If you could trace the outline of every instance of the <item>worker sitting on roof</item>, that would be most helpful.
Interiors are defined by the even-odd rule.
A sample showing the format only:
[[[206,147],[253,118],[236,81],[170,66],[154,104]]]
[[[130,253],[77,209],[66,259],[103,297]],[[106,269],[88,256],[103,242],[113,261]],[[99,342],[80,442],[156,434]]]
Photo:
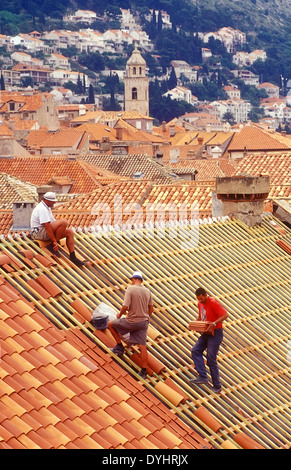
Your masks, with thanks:
[[[66,243],[70,256],[70,260],[79,267],[83,266],[85,262],[78,259],[75,254],[74,239],[74,233],[72,229],[68,228],[68,222],[63,219],[56,220],[52,213],[52,207],[57,200],[55,192],[48,192],[44,194],[43,200],[32,210],[30,225],[31,225],[30,235],[32,239],[46,241],[52,240],[50,244],[45,247],[56,256],[60,257],[58,242],[61,238],[66,238]]]
[[[129,286],[126,291],[123,305],[120,311],[117,315],[117,319],[108,322],[108,327],[117,343],[117,344],[111,351],[120,356],[122,356],[124,352],[124,346],[123,346],[119,335],[130,333],[130,343],[134,344],[138,344],[141,354],[141,370],[139,374],[141,377],[145,379],[147,375],[147,349],[146,344],[149,319],[153,311],[153,301],[151,291],[142,285],[143,279],[142,272],[136,271],[132,274],[131,279],[132,285]],[[127,318],[119,318],[128,311]]]

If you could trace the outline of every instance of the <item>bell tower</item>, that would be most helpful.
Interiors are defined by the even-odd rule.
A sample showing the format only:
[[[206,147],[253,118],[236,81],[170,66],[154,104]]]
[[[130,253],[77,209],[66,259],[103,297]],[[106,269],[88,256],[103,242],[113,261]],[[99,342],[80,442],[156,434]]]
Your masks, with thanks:
[[[127,62],[125,82],[125,111],[137,111],[145,116],[149,116],[149,79],[146,75],[146,63],[136,46]]]

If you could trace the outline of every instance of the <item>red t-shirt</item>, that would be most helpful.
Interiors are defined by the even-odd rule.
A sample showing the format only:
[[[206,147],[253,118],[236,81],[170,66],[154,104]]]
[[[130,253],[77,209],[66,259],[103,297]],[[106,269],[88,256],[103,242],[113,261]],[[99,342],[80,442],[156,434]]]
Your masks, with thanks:
[[[201,304],[203,303],[198,302],[199,316],[199,320],[204,320],[212,322],[215,322],[218,318],[226,313],[226,309],[216,300],[209,296],[208,297],[205,304]],[[222,322],[221,322],[217,324],[215,329],[222,328]]]

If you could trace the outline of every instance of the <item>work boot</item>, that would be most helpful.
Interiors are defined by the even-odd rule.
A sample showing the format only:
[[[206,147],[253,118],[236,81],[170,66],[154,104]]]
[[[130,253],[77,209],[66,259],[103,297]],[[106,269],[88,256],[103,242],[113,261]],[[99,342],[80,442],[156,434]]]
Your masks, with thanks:
[[[61,257],[61,255],[59,251],[54,250],[53,245],[53,243],[51,243],[45,247],[47,249],[54,255],[59,258]]]
[[[191,383],[195,385],[198,384],[196,385],[203,384],[208,384],[208,380],[209,379],[205,378],[198,376],[197,378],[191,379],[190,380]]]
[[[144,368],[142,368],[139,373],[138,375],[142,378],[145,379],[147,378],[147,370]]]
[[[124,347],[122,344],[118,344],[113,348],[110,350],[115,354],[120,357],[123,356],[125,348]]]
[[[73,253],[70,253],[70,259],[76,266],[81,267],[85,265],[87,263],[84,261],[82,261],[77,258],[75,254],[75,252],[71,252]]]

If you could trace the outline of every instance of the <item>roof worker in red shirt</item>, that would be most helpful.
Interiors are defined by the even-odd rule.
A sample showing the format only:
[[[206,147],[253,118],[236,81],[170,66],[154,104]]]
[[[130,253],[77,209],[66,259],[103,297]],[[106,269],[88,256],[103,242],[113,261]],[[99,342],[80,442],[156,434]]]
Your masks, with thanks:
[[[111,351],[121,357],[124,352],[124,347],[121,341],[120,335],[124,335],[130,332],[130,344],[138,344],[141,354],[141,370],[139,374],[144,380],[147,375],[147,349],[146,344],[149,319],[153,312],[153,300],[152,295],[149,289],[142,285],[143,281],[143,274],[139,271],[135,271],[131,277],[131,284],[126,290],[122,308],[114,320],[108,322],[108,327],[114,338],[117,344]],[[126,318],[120,318],[127,313],[128,311]]]
[[[214,393],[220,393],[222,390],[220,379],[219,369],[217,363],[217,356],[220,345],[223,339],[223,330],[222,323],[228,316],[226,309],[216,300],[207,294],[206,290],[200,286],[195,292],[196,297],[198,301],[198,308],[199,312],[197,320],[212,322],[214,330],[214,335],[202,333],[192,348],[191,354],[196,370],[198,373],[198,377],[189,381],[193,384],[208,384],[208,378],[203,356],[203,352],[207,349],[207,364],[209,368],[213,385],[212,389]]]
[[[76,266],[80,267],[86,264],[85,262],[78,259],[75,254],[74,237],[74,233],[72,229],[68,228],[68,222],[63,219],[56,220],[52,212],[52,208],[57,200],[55,192],[48,192],[44,194],[43,199],[32,211],[30,224],[31,226],[30,232],[31,238],[35,240],[50,241],[52,242],[45,247],[57,257],[60,257],[58,242],[61,238],[66,238],[66,244],[70,255],[70,259]]]

